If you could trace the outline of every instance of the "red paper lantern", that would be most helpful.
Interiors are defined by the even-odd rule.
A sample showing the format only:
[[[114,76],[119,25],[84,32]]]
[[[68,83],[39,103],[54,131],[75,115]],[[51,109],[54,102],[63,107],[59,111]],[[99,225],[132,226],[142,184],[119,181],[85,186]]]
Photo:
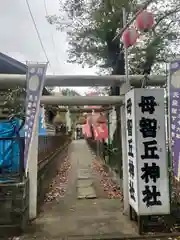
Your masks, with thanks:
[[[106,123],[106,120],[105,116],[101,115],[97,118],[96,122],[99,124],[103,124]]]
[[[143,11],[137,16],[136,20],[136,24],[137,28],[141,31],[145,31],[146,32],[150,29],[151,29],[154,23],[154,17],[152,13],[145,10]]]
[[[130,28],[124,31],[122,38],[122,40],[124,44],[125,49],[126,48],[130,48],[129,47],[136,43],[138,37],[138,33],[136,29],[133,27]]]

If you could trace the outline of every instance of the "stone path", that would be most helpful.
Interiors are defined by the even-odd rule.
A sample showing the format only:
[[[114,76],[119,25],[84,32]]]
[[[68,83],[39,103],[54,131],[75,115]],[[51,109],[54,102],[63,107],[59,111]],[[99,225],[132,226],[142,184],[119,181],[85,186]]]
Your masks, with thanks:
[[[96,194],[93,185],[92,168],[91,170],[92,162],[92,157],[89,150],[87,145],[83,145],[83,151],[81,150],[82,156],[79,155],[78,162],[78,170],[77,174],[78,178],[77,185],[77,189],[78,199],[86,199],[84,198],[91,199],[96,198]],[[84,156],[83,153],[86,153]]]
[[[79,239],[88,237],[90,239],[102,239],[108,236],[110,240],[113,237],[133,236],[137,236],[136,229],[136,225],[128,220],[122,213],[122,202],[118,199],[109,199],[106,197],[100,197],[99,192],[102,192],[101,184],[94,184],[100,180],[93,175],[91,167],[93,158],[92,154],[84,140],[77,140],[72,142],[69,151],[69,156],[71,164],[71,169],[66,194],[64,198],[57,199],[46,206],[46,203],[43,209],[44,209],[39,216],[28,228],[26,234],[20,238],[25,240],[38,239],[40,240],[45,239],[61,239],[66,237],[70,238],[75,237]],[[96,185],[96,190],[93,186]]]

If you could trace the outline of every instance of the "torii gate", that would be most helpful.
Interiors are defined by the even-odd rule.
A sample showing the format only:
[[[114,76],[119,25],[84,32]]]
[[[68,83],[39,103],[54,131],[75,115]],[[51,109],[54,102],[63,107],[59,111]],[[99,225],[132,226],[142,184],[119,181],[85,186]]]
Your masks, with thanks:
[[[45,76],[45,86],[54,87],[58,86],[61,87],[72,87],[95,86],[111,86],[115,85],[121,87],[121,96],[73,96],[69,97],[65,96],[42,96],[40,100],[41,104],[62,105],[68,106],[71,105],[82,106],[89,105],[93,106],[98,105],[115,105],[117,104],[121,106],[121,121],[125,122],[124,96],[127,92],[126,83],[126,75],[97,76],[93,75],[92,76],[82,75],[78,76],[66,75],[60,76]],[[37,153],[38,146],[38,128],[37,125],[34,129],[34,131],[31,148],[31,157],[28,170],[29,174],[29,184],[30,182],[29,191],[29,213],[30,219],[36,218],[37,214],[37,174],[38,152]],[[123,183],[124,205],[124,211],[126,212],[128,209],[128,181],[126,172],[128,168],[126,158],[126,131],[122,124],[123,166]],[[2,74],[0,77],[0,84],[3,85],[3,88],[10,88],[18,86],[22,87],[26,87],[26,75],[14,75]],[[151,75],[149,79],[146,84],[150,86],[161,86],[165,85],[166,81],[166,76],[162,75]],[[143,75],[130,75],[129,78],[130,85],[134,87],[141,87],[142,83]],[[39,115],[39,108],[37,108],[36,114]]]

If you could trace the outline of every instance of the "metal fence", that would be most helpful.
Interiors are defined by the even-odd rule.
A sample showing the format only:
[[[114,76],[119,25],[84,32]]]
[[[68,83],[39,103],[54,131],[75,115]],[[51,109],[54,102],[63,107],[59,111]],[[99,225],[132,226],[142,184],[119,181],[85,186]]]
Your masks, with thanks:
[[[49,161],[49,160],[53,154],[55,154],[65,143],[68,139],[69,136],[65,135],[61,136],[39,136],[38,154],[38,164],[40,168],[40,165],[45,164],[45,162]]]
[[[1,137],[0,140],[0,180],[1,182],[9,180],[21,181],[24,176],[24,137]],[[68,138],[67,134],[63,136],[39,136],[38,153],[38,165],[45,165],[49,160],[54,153],[61,147],[62,147],[65,142],[66,142]]]
[[[60,166],[64,160],[67,153],[68,146],[71,140],[71,136],[67,135],[62,135],[64,136],[49,136],[45,137],[41,136],[39,138],[39,145],[38,166],[38,195],[37,199],[38,203],[38,211],[40,210],[41,206],[44,201],[45,194],[49,191],[48,190],[53,178],[55,177]]]
[[[106,153],[106,149],[104,143],[101,142],[93,139],[91,138],[87,138],[86,140],[88,144],[95,153],[97,157],[100,157],[101,159],[105,159]]]

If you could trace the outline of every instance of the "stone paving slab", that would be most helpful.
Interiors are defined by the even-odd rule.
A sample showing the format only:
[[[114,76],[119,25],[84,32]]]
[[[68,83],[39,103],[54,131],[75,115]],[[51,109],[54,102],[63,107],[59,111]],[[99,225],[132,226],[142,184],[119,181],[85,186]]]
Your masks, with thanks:
[[[124,236],[125,234],[137,236],[136,229],[136,225],[131,222],[127,221],[127,218],[123,216],[122,211],[122,207],[118,199],[84,199],[80,200],[76,200],[69,208],[67,208],[63,215],[59,212],[57,208],[52,211],[46,212],[43,217],[37,219],[35,224],[32,228],[29,240],[33,239],[32,232],[39,240],[39,236],[42,234],[47,237],[56,237],[67,236],[65,237],[74,236],[99,236],[109,234],[118,233],[119,236]]]
[[[92,199],[96,198],[96,194],[94,188],[90,186],[88,187],[84,187],[78,188],[78,199]]]
[[[77,184],[77,198],[80,199],[92,199],[96,198],[96,193],[93,186],[92,173],[91,165],[92,159],[92,157],[87,145],[87,143],[81,151],[81,155],[84,151],[85,152],[87,153],[82,157],[78,159],[78,168],[77,175],[78,179]]]
[[[93,184],[92,179],[88,179],[90,178],[86,179],[78,179],[77,186],[77,188],[83,188],[88,187],[92,187]]]
[[[78,180],[77,185],[77,193],[78,199],[89,198],[89,199],[96,198],[96,194],[94,188],[93,189],[93,184],[92,179],[80,179],[82,180]]]
[[[89,172],[85,174],[81,172],[79,173],[78,174],[78,179],[85,179],[92,178],[92,174],[88,171],[90,170],[86,170]]]

